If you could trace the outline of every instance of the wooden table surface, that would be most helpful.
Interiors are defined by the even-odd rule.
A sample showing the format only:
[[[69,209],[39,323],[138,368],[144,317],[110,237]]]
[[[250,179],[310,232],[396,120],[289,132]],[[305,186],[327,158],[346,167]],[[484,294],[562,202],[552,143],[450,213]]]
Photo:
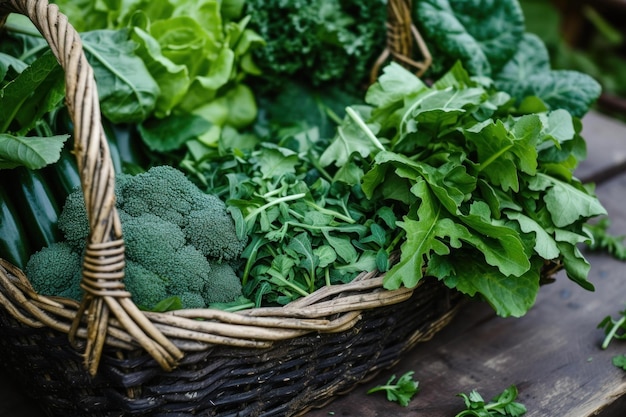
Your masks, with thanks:
[[[495,316],[489,307],[481,303],[469,303],[452,322],[430,341],[419,345],[402,359],[394,368],[381,373],[374,379],[357,387],[349,394],[333,401],[324,408],[307,413],[305,417],[366,417],[421,416],[436,417],[453,416],[463,409],[463,400],[456,394],[477,389],[487,400],[514,383],[519,389],[519,400],[528,408],[527,417],[622,417],[626,415],[626,373],[612,365],[611,359],[614,355],[626,353],[626,341],[614,341],[606,351],[599,347],[604,334],[596,325],[607,315],[616,316],[626,305],[626,270],[623,263],[606,255],[585,253],[592,266],[589,279],[596,287],[595,293],[582,290],[561,272],[555,282],[542,288],[534,308],[525,317],[504,319]],[[626,234],[626,125],[597,113],[590,113],[585,117],[583,134],[588,144],[588,157],[576,173],[579,178],[598,183],[597,194],[609,213],[614,234]],[[42,416],[41,410],[27,398],[9,373],[0,373],[0,417]],[[399,375],[412,370],[420,385],[420,391],[407,407],[388,402],[383,394],[366,395],[367,389],[385,382],[392,374]]]

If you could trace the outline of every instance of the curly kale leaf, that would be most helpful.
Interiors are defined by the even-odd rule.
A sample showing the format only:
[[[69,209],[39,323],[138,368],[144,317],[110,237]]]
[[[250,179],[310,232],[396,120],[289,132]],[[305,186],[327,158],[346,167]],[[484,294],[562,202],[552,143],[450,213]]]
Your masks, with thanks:
[[[375,59],[383,51],[385,44],[385,31],[386,9],[385,2],[380,0],[364,2],[357,0],[348,0],[339,2],[332,0],[248,0],[246,4],[245,13],[251,16],[250,27],[266,41],[265,47],[255,51],[256,62],[268,77],[280,83],[286,77],[293,77],[317,86],[342,80],[354,88],[364,82]]]

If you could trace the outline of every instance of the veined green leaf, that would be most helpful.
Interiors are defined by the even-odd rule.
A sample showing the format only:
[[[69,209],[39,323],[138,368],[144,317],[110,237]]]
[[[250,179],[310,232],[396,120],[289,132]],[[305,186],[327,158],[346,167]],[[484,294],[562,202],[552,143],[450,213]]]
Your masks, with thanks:
[[[24,166],[30,169],[38,169],[55,162],[59,159],[62,148],[69,135],[60,135],[49,137],[22,137],[5,134],[0,134],[0,169],[8,169],[20,166]]]
[[[159,87],[146,67],[144,61],[135,54],[136,44],[128,39],[128,30],[98,30],[81,34],[86,54],[90,63],[94,70],[102,112],[110,120],[115,123],[129,122],[127,123],[141,122],[153,111],[160,92]]]
[[[555,239],[549,234],[548,234],[544,228],[534,220],[527,216],[521,213],[513,211],[506,212],[506,217],[507,217],[518,222],[522,231],[526,233],[534,233],[535,237],[535,242],[534,249],[537,254],[547,260],[559,258],[558,257],[560,253]]]

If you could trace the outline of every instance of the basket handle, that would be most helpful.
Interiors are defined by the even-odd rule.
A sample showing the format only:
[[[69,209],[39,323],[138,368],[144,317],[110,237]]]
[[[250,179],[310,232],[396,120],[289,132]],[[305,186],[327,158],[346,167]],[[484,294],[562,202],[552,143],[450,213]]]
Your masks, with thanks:
[[[412,22],[412,0],[388,0],[387,5],[387,14],[386,31],[387,43],[385,48],[375,62],[371,70],[370,77],[370,84],[375,83],[382,67],[389,57],[394,61],[406,68],[415,70],[415,74],[420,78],[432,64],[432,57],[424,40],[416,27]],[[416,44],[422,58],[421,62],[413,60],[414,46]]]
[[[65,72],[66,92],[66,103],[74,125],[74,146],[90,228],[86,252],[83,262],[81,286],[85,293],[69,332],[70,341],[78,348],[77,335],[80,326],[87,325],[87,342],[84,347],[84,364],[91,375],[96,375],[107,332],[111,313],[134,339],[142,347],[166,370],[172,370],[183,356],[182,352],[156,328],[132,301],[123,283],[125,260],[121,225],[115,205],[115,174],[108,146],[102,128],[98,94],[92,68],[85,57],[79,35],[55,4],[49,4],[47,0],[0,0],[0,27],[9,13],[19,13],[28,17],[47,41],[52,51]]]

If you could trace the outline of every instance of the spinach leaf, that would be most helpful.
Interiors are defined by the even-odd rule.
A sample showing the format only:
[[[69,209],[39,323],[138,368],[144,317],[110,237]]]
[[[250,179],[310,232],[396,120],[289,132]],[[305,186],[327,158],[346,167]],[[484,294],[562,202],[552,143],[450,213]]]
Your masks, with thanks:
[[[525,29],[522,9],[516,0],[488,1],[468,0],[420,0],[415,3],[415,20],[432,46],[434,60],[444,61],[435,63],[436,67],[449,68],[456,59],[460,60],[465,68],[473,74],[489,76],[499,70],[513,55]]]

